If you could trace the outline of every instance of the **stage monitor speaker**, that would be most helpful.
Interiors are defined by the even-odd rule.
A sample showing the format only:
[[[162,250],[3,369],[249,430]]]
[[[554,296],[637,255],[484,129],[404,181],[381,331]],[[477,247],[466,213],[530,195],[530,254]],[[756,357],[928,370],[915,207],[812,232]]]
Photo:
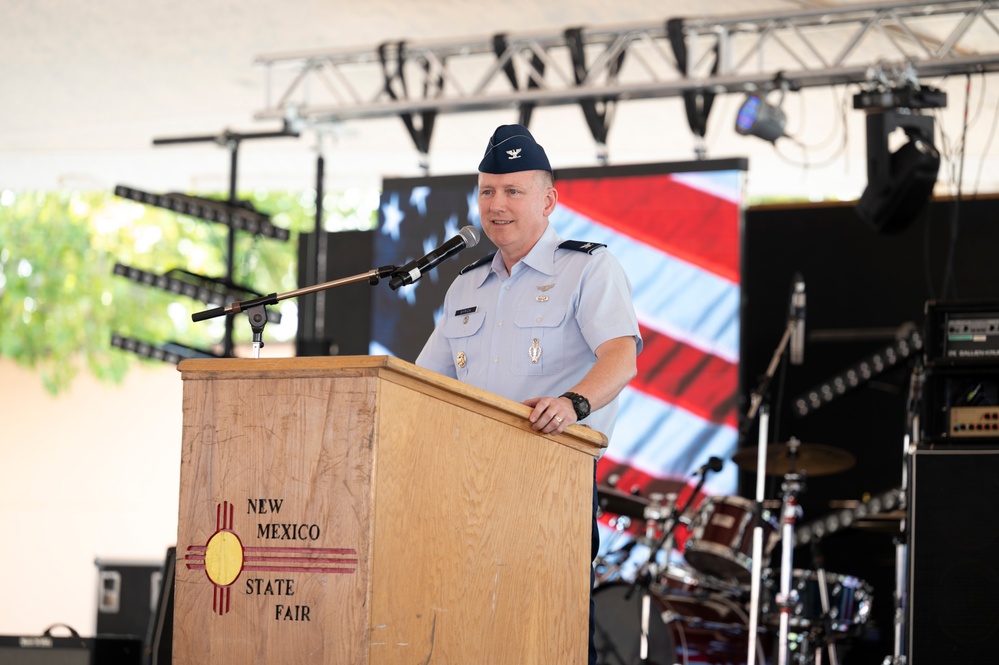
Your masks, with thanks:
[[[910,544],[908,647],[909,665],[938,665],[942,663],[994,664],[999,653],[999,518],[999,447],[918,451],[913,454],[910,494]]]
[[[0,662],[4,665],[139,665],[142,661],[142,640],[129,636],[108,636],[99,638],[36,636],[12,636],[0,635]]]

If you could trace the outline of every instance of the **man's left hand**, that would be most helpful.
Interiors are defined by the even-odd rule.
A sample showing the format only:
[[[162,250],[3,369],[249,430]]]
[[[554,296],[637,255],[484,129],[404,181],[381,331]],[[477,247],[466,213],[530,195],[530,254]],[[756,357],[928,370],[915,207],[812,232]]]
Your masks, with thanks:
[[[559,434],[576,422],[576,415],[572,403],[568,398],[560,397],[540,397],[524,400],[524,404],[534,408],[528,418],[534,430],[547,434]]]

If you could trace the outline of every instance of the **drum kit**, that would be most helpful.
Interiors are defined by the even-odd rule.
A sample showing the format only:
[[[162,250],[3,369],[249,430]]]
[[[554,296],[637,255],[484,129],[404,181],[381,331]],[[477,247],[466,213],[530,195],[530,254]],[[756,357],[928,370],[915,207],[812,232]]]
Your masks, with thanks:
[[[806,478],[848,471],[856,462],[852,454],[833,447],[792,441],[767,446],[763,474],[782,478],[782,500],[754,501],[736,496],[708,496],[694,510],[689,507],[702,486],[706,474],[681,507],[675,495],[636,496],[607,485],[597,486],[600,510],[613,516],[610,523],[622,534],[644,524],[641,534],[613,552],[600,556],[595,563],[596,584],[593,590],[595,637],[599,665],[764,664],[786,662],[804,665],[811,663],[838,665],[838,646],[862,633],[870,615],[873,593],[869,584],[855,577],[818,570],[791,569],[783,576],[783,562],[791,562],[790,556],[775,556],[784,540],[788,549],[794,545],[794,524],[800,515],[797,499]],[[746,471],[760,472],[759,449],[749,448],[738,451],[731,460]],[[649,550],[648,561],[630,576],[624,564],[638,544]],[[674,531],[680,526],[687,531],[681,547],[674,548]],[[755,542],[763,533],[760,561],[754,563]]]

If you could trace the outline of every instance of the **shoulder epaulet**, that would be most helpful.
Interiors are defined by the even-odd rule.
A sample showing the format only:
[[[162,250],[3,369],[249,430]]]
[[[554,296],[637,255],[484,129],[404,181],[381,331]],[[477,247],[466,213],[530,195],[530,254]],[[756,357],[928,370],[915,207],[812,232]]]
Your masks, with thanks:
[[[496,253],[494,252],[466,266],[459,271],[459,275],[462,275],[483,265],[491,263]]]
[[[606,244],[573,240],[566,240],[559,245],[559,249],[567,249],[592,254],[597,248],[606,247]]]

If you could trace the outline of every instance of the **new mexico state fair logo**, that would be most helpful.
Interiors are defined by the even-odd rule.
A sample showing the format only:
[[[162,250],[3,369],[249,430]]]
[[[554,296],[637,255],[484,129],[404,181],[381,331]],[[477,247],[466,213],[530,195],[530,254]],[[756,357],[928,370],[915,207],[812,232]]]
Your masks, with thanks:
[[[216,506],[216,529],[205,545],[188,545],[184,558],[187,570],[204,570],[213,587],[213,611],[220,616],[229,613],[232,589],[243,573],[303,573],[354,574],[358,562],[356,550],[347,548],[322,548],[277,546],[245,547],[240,537],[234,529],[234,506],[226,500]],[[309,606],[290,602],[295,593],[296,578],[264,579],[246,576],[245,595],[278,596],[289,602],[276,604],[274,619],[310,621]],[[291,524],[257,523],[257,537],[272,540],[297,540],[314,541],[319,539],[322,530],[315,524]],[[252,514],[279,513],[284,499],[249,499],[247,512]]]

